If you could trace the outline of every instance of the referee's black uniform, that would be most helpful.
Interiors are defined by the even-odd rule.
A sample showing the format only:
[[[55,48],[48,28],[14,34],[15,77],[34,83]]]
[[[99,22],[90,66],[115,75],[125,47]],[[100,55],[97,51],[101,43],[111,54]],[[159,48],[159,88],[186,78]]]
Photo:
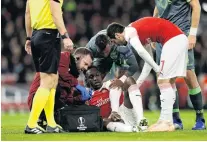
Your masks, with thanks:
[[[29,8],[30,6],[31,21],[31,25],[33,29],[33,31],[31,39],[31,48],[33,59],[35,66],[37,72],[50,73],[58,74],[57,73],[57,72],[60,56],[61,49],[60,38],[57,28],[53,21],[51,12],[50,7],[50,0],[32,0],[34,1],[30,1]],[[60,4],[60,6],[62,6],[63,0],[59,0]]]

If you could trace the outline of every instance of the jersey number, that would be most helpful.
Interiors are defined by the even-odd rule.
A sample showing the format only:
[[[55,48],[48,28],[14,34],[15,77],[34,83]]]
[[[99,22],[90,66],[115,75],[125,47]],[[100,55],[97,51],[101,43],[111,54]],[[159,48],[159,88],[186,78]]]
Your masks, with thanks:
[[[161,71],[162,71],[164,66],[165,60],[161,60]]]

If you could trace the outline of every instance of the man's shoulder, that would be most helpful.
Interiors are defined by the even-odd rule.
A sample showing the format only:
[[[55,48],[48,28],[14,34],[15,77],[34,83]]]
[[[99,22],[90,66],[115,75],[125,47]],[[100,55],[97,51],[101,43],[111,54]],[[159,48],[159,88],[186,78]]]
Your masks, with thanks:
[[[132,46],[129,44],[125,45],[127,46],[118,46],[116,50],[117,50],[117,52],[126,58],[131,57],[129,56],[133,55],[132,48],[131,50]]]
[[[96,37],[101,34],[105,34],[106,36],[106,30],[102,30],[100,31],[90,39],[86,46],[87,48],[94,47],[95,43]]]

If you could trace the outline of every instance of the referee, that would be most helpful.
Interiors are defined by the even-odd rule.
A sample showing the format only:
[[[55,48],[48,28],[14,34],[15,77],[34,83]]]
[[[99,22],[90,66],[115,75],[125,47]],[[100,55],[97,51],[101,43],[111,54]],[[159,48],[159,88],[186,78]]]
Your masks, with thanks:
[[[31,134],[38,134],[46,132],[51,133],[58,133],[63,132],[62,128],[58,125],[56,123],[54,119],[54,99],[58,80],[58,76],[57,71],[59,63],[61,49],[60,40],[60,35],[63,40],[64,48],[68,50],[73,50],[73,43],[69,37],[63,21],[61,8],[64,0],[27,0],[26,6],[25,19],[26,32],[27,36],[25,45],[25,49],[27,53],[32,55],[36,70],[36,72],[40,72],[40,86],[37,91],[33,99],[33,103],[28,122],[24,133]],[[37,125],[38,118],[43,109],[44,109],[46,116],[48,124],[46,130]]]

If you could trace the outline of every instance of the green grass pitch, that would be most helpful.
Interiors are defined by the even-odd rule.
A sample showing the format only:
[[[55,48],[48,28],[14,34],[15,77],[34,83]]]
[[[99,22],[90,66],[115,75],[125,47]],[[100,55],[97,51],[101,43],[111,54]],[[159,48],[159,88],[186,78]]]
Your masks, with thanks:
[[[119,141],[136,140],[190,140],[207,140],[207,130],[201,131],[192,131],[191,129],[195,122],[195,114],[193,110],[181,110],[181,117],[183,121],[184,125],[184,130],[180,131],[170,132],[155,132],[151,133],[147,132],[143,133],[122,133],[110,132],[88,133],[76,133],[54,134],[48,134],[32,135],[24,134],[24,129],[28,118],[28,114],[18,114],[14,115],[2,114],[1,120],[2,124],[1,129],[1,139],[4,141],[10,140],[29,141],[38,140],[38,141],[42,140],[47,141],[55,141],[68,140],[66,141],[77,140],[81,141],[85,140],[90,141],[102,140],[100,141],[115,140]],[[155,123],[159,116],[159,112],[154,112],[146,111],[145,113],[145,117],[148,118],[150,124]]]

